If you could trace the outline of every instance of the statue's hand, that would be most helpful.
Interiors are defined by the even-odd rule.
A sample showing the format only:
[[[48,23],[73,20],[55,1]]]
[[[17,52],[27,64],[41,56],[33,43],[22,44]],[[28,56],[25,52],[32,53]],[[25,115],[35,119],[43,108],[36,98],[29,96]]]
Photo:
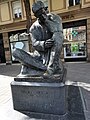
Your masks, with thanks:
[[[49,39],[45,41],[45,46],[46,50],[47,48],[51,48],[54,44],[54,40],[53,39]]]

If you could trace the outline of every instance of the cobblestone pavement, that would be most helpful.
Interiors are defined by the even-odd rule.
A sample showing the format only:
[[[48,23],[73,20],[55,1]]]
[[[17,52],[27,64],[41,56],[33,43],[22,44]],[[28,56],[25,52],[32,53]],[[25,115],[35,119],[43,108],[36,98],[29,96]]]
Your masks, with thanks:
[[[23,115],[20,113],[16,111],[12,112],[11,114],[10,109],[13,109],[11,95],[11,91],[10,84],[12,80],[13,82],[14,77],[18,75],[20,71],[20,65],[18,64],[14,65],[0,65],[0,120],[2,117],[2,120],[11,120],[13,119],[16,120],[23,120],[24,117],[26,119],[24,120],[28,120],[30,119],[29,118],[25,115]],[[79,88],[82,100],[84,112],[85,114],[86,120],[90,120],[90,63],[64,63],[66,64],[67,72],[67,84],[70,85],[76,86],[77,84],[79,87]],[[18,118],[18,116],[20,116],[21,114],[21,118],[19,119]],[[15,119],[13,117],[13,116],[17,116]],[[11,119],[10,119],[9,118],[10,115],[11,117]],[[36,119],[31,119],[29,120],[34,120]],[[7,108],[8,109],[8,113],[7,110]],[[7,115],[6,113],[7,112]]]

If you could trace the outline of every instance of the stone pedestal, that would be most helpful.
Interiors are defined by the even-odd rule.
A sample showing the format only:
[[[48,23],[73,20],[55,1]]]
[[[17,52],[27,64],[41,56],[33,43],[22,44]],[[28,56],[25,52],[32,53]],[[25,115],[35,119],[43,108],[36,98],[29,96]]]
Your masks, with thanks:
[[[15,78],[15,81],[12,82],[11,85],[12,94],[13,102],[14,109],[23,113],[30,115],[30,117],[39,118],[39,119],[56,120],[66,120],[66,87],[64,83],[63,82],[59,82],[59,80],[52,80],[51,78],[47,80],[42,79],[44,78],[38,77],[27,77],[23,78],[19,77],[20,78]],[[54,82],[51,82],[52,81]]]

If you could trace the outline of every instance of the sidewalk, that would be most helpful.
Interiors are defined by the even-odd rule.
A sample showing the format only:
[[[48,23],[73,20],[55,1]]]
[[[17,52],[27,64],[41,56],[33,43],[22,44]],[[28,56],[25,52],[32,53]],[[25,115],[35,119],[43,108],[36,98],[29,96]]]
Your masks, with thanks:
[[[27,116],[14,110],[13,109],[12,101],[11,96],[11,91],[10,84],[12,80],[13,82],[14,77],[19,74],[20,70],[20,65],[18,64],[16,65],[0,65],[0,115],[2,119],[3,120],[13,120],[11,119],[16,120],[34,120],[36,119],[31,119]],[[90,63],[66,63],[67,71],[67,84],[73,86],[80,86],[79,87],[80,95],[82,100],[83,108],[86,120],[90,120]],[[72,103],[71,107],[72,109],[74,104],[75,105],[74,103],[73,105],[73,100],[78,102],[78,97],[76,101],[76,98],[73,99],[69,101],[71,101],[70,105]],[[78,112],[78,105],[77,105],[75,106],[74,107],[76,112]],[[71,90],[72,86],[71,88],[69,88],[70,92],[72,92]],[[75,94],[73,91],[72,97]],[[80,117],[78,120],[82,120]],[[74,87],[72,87],[76,89],[75,90],[77,89]],[[74,91],[74,89],[72,90]],[[80,106],[80,103],[79,104]]]
[[[29,119],[29,117],[21,113],[14,110],[13,107],[12,100],[11,89],[10,84],[14,79],[14,77],[18,75],[20,71],[20,67],[22,66],[18,65],[15,65],[16,64],[12,65],[0,65],[0,119],[5,120],[36,120],[34,119]]]
[[[78,85],[79,87],[79,89],[82,101],[83,107],[84,112],[86,120],[90,120],[90,63],[67,63],[67,68],[68,72],[67,77],[69,83],[67,83],[75,86]]]

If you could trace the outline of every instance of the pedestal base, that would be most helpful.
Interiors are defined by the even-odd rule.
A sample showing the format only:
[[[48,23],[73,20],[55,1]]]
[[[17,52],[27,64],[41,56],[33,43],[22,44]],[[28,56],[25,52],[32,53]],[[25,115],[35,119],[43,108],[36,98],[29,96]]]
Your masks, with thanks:
[[[13,102],[14,109],[23,113],[30,115],[30,117],[35,118],[50,120],[66,120],[66,112],[67,114],[66,107],[66,103],[67,105],[66,98],[66,87],[64,83],[62,82],[52,82],[54,83],[49,82],[49,83],[44,81],[43,83],[42,79],[37,81],[37,78],[33,78],[33,82],[31,82],[31,76],[29,79],[29,77],[27,78],[15,78],[15,81],[12,82],[11,85],[12,94]],[[45,80],[48,81],[50,80]]]

